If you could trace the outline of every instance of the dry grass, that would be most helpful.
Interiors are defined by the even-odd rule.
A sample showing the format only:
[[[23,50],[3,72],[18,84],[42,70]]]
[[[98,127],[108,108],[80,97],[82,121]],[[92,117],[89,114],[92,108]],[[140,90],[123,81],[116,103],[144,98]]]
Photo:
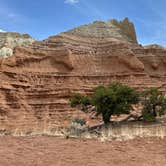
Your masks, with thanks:
[[[98,139],[102,141],[118,140],[119,141],[125,140],[129,140],[140,137],[140,138],[153,137],[157,137],[162,138],[166,137],[166,124],[150,124],[134,123],[132,124],[128,123],[126,124],[118,124],[110,125],[106,127],[102,126],[98,126],[91,128],[86,127],[88,126],[81,126],[78,124],[73,124],[68,128],[48,128],[41,130],[37,130],[37,129],[29,131],[22,131],[18,129],[17,129],[13,132],[8,132],[4,129],[1,129],[0,135],[2,136],[6,135],[19,136],[24,136],[22,137],[29,136],[43,136],[41,135],[47,136],[51,136],[69,138],[74,138],[72,137],[79,138],[85,138],[94,139],[92,138]]]
[[[120,125],[118,124],[114,125],[110,125],[106,127],[102,126],[99,126],[95,128],[83,131],[81,134],[80,132],[78,136],[77,132],[78,131],[76,128],[75,132],[68,133],[69,135],[69,137],[77,137],[77,136],[84,138],[96,138],[102,140],[100,141],[110,140],[116,140],[120,141],[125,140],[129,140],[140,137],[140,138],[153,137],[157,137],[162,138],[166,137],[166,124],[150,124],[146,125],[139,123],[141,124],[124,124]]]

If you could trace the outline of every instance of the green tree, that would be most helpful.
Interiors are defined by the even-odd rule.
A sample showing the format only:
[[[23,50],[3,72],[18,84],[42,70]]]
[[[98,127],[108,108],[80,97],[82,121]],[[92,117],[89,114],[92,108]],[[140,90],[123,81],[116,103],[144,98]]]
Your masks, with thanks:
[[[87,96],[84,96],[78,93],[74,93],[74,95],[73,93],[70,99],[70,103],[71,107],[77,107],[82,111],[86,113],[88,112],[88,107],[91,106],[91,98]]]
[[[70,102],[71,102],[71,106],[75,107],[78,106],[82,106],[80,107],[85,113],[86,111],[84,110],[89,110],[89,108],[93,108],[91,109],[96,112],[96,115],[102,115],[103,120],[105,124],[109,123],[112,115],[129,114],[131,110],[132,104],[137,104],[139,101],[139,96],[137,92],[132,88],[126,85],[124,85],[120,83],[114,83],[107,87],[103,86],[99,86],[93,90],[95,91],[93,93],[90,97],[79,95],[81,94],[74,94],[71,99]]]
[[[151,88],[149,89],[144,91],[142,97],[142,103],[143,107],[142,112],[143,119],[146,121],[155,121],[157,116],[157,115],[161,116],[165,114],[166,114],[166,98],[164,94],[156,88]]]

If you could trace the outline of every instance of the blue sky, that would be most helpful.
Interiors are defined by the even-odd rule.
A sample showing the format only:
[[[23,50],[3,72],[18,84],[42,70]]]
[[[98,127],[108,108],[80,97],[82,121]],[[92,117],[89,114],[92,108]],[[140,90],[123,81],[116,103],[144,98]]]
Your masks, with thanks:
[[[138,39],[139,43],[145,44],[156,43],[166,46],[166,0],[0,0],[0,31],[14,31],[23,33],[27,33],[31,35],[35,38],[39,40],[45,39],[49,36],[54,35],[59,33],[70,29],[77,26],[89,23],[95,20],[108,20],[114,18],[120,20],[127,17],[135,24]]]

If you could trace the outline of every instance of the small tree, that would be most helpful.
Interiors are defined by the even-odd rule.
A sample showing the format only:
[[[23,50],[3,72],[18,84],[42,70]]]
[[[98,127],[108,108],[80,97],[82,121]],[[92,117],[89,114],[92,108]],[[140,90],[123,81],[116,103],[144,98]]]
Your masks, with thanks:
[[[165,114],[166,114],[166,99],[165,95],[156,88],[152,88],[148,90],[146,90],[144,91],[142,97],[142,103],[143,107],[142,114],[144,120],[147,121],[155,121],[157,116],[157,115],[161,116]]]
[[[83,95],[78,94],[74,94],[71,99],[70,102],[71,102],[71,106],[75,107],[77,106],[81,106],[81,111],[82,109],[85,113],[89,108],[89,107],[93,108],[93,111],[95,111],[97,116],[101,114],[104,122],[106,124],[110,122],[110,119],[112,115],[129,114],[132,106],[132,104],[137,104],[139,100],[139,97],[137,92],[132,88],[126,85],[124,85],[120,83],[114,83],[107,87],[103,86],[100,86],[94,89],[94,92],[91,97],[81,96]]]

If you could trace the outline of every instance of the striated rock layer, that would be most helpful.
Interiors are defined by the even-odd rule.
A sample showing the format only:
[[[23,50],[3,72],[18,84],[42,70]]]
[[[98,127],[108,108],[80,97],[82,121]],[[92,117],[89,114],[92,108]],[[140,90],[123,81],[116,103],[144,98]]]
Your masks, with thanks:
[[[44,130],[49,130],[53,131],[56,127],[63,126],[69,123],[72,118],[78,116],[80,113],[70,107],[68,100],[70,96],[73,92],[80,92],[86,94],[90,94],[93,87],[100,85],[107,85],[114,81],[119,81],[123,83],[128,84],[140,90],[149,87],[158,87],[165,92],[166,88],[166,49],[157,45],[153,45],[145,47],[138,45],[133,24],[127,19],[123,21],[119,22],[115,20],[109,21],[109,25],[103,22],[95,22],[89,25],[83,26],[55,36],[50,37],[44,41],[38,42],[37,41],[30,45],[16,47],[13,52],[13,56],[0,60],[0,76],[1,80],[0,85],[0,124],[2,132],[8,133],[12,131],[19,132],[21,131],[27,133],[32,131],[41,132]],[[109,29],[112,25],[114,27]]]

